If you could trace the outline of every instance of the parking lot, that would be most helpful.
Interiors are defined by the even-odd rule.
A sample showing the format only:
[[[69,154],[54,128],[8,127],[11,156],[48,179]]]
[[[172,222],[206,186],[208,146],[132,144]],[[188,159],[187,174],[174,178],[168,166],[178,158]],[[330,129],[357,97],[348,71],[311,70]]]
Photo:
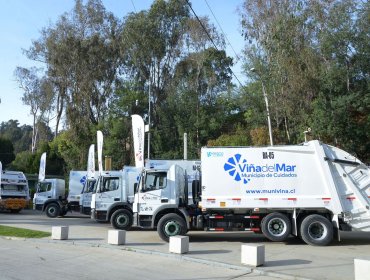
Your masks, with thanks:
[[[199,231],[192,231],[188,233],[190,240],[190,252],[184,257],[191,261],[211,264],[228,267],[243,267],[240,262],[241,254],[241,244],[246,243],[259,243],[265,245],[265,265],[256,270],[271,276],[277,276],[290,279],[297,277],[312,279],[354,279],[354,272],[353,259],[358,258],[370,258],[370,233],[358,232],[345,232],[341,234],[342,242],[334,241],[330,246],[322,247],[315,247],[307,245],[295,237],[291,237],[287,242],[270,242],[262,235],[251,233],[215,233]],[[57,241],[46,238],[42,240],[45,244],[59,242],[69,243],[78,246],[107,247],[112,248],[113,245],[107,245],[108,230],[112,229],[110,224],[98,223],[85,216],[69,213],[63,218],[50,219],[40,212],[31,210],[25,210],[18,214],[0,213],[0,224],[11,226],[51,232],[51,226],[69,226],[69,239],[65,241]],[[149,230],[133,229],[126,233],[126,245],[120,247],[125,250],[134,251],[141,253],[149,253],[153,255],[177,257],[168,253],[168,244],[162,241],[155,231]]]

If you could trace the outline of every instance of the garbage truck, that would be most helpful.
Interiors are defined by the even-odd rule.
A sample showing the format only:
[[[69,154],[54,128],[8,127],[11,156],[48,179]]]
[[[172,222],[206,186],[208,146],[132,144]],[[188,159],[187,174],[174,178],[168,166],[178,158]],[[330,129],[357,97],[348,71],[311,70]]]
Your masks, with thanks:
[[[85,215],[89,215],[90,217],[91,211],[91,205],[92,195],[95,188],[95,184],[97,183],[98,176],[96,172],[92,177],[87,176],[86,180],[80,195],[79,203],[80,213]]]
[[[0,210],[8,210],[14,213],[19,213],[20,211],[28,206],[30,197],[29,196],[29,191],[28,182],[23,172],[17,171],[2,171],[2,166],[0,161],[0,180],[1,184],[0,189]]]
[[[159,236],[167,242],[171,236],[182,235],[193,229],[201,229],[207,231],[237,231],[262,233],[268,240],[280,242],[286,241],[290,235],[296,236],[308,244],[322,246],[327,245],[335,238],[340,239],[340,231],[370,231],[370,200],[369,196],[370,178],[369,168],[357,158],[338,148],[314,140],[297,145],[258,147],[204,147],[201,151],[201,165],[199,169],[199,179],[192,182],[192,201],[189,201],[185,172],[180,166],[175,165],[163,170],[144,169],[136,189],[133,206],[134,224],[144,228],[156,228]],[[158,182],[154,188],[152,182]]]
[[[92,194],[94,190],[98,177],[98,173],[95,170],[95,146],[96,145],[92,144],[89,149],[88,155],[87,174],[85,182],[83,188],[79,197],[80,197],[79,203],[80,207],[80,213],[82,214],[89,215],[90,217],[91,211],[91,206]]]
[[[86,171],[71,171],[69,178],[69,192],[66,198],[66,191],[65,180],[58,178],[45,178],[46,160],[46,153],[43,153],[40,160],[39,179],[33,201],[33,205],[34,209],[44,211],[49,218],[53,218],[65,216],[70,211],[79,211],[79,207],[80,195],[86,179]]]
[[[126,166],[120,171],[103,171],[97,182],[95,192],[93,196],[93,200],[91,205],[92,209],[91,213],[94,220],[102,222],[110,222],[113,228],[124,230],[130,229],[133,224],[133,214],[132,205],[134,201],[134,187],[139,180],[142,168],[130,166]],[[148,160],[145,165],[149,170],[168,169],[171,165],[176,164],[180,166],[186,171],[188,171],[185,180],[191,184],[195,177],[193,169],[200,165],[200,161],[176,160]],[[187,196],[192,197],[191,191]],[[147,197],[148,200],[153,198]]]
[[[138,179],[141,169],[130,166],[125,166],[122,170],[116,171],[102,171],[97,180],[93,193],[91,203],[91,218],[99,222],[111,222],[114,228],[128,230],[132,225],[132,205],[134,198],[134,184]]]

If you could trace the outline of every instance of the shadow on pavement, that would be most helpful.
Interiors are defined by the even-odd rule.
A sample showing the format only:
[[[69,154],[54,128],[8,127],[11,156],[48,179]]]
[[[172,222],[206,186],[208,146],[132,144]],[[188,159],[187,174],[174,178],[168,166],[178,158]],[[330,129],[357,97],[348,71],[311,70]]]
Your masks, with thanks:
[[[206,254],[212,254],[229,253],[233,251],[227,250],[196,250],[194,251],[192,250],[186,255]]]
[[[127,243],[124,245],[129,246],[159,246],[165,244],[163,243]]]
[[[295,265],[310,264],[313,262],[311,261],[299,259],[287,259],[285,260],[267,261],[265,262],[264,266],[266,267],[283,266]]]
[[[98,241],[105,240],[104,238],[69,238],[68,241]]]

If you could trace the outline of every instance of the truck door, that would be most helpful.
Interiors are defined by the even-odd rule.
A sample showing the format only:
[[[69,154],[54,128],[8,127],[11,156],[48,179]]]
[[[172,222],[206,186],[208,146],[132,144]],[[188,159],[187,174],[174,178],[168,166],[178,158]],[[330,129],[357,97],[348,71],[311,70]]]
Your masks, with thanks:
[[[147,215],[151,216],[155,213],[157,209],[164,205],[171,203],[171,191],[172,187],[167,178],[167,171],[150,171],[146,173],[146,174],[141,183],[140,189],[136,197],[138,201],[137,209],[139,216],[143,215]]]
[[[122,183],[121,181],[122,177],[120,176],[111,176],[109,177],[102,177],[99,191],[96,193],[95,204],[95,210],[98,211],[107,211],[110,205],[114,204],[113,203],[121,201],[121,195]]]
[[[82,213],[89,214],[91,209],[92,194],[96,183],[96,179],[87,179],[81,193],[80,200],[80,208],[82,211]]]
[[[45,182],[39,182],[37,185],[36,193],[34,195],[33,201],[35,209],[40,209],[41,211],[42,206],[45,202],[47,200],[53,198],[52,192],[53,194],[52,182],[48,182],[44,181]]]

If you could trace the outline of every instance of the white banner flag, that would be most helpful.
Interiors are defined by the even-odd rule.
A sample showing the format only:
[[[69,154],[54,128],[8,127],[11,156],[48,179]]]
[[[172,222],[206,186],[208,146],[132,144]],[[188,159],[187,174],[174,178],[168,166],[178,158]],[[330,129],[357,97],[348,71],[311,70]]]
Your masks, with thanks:
[[[2,170],[2,164],[0,160],[0,186],[1,184]]]
[[[135,165],[136,167],[140,168],[144,167],[144,122],[141,116],[137,115],[132,115],[132,119],[133,139],[134,145]]]
[[[95,146],[96,145],[92,144],[89,149],[88,156],[87,174],[87,177],[90,178],[95,178]]]
[[[99,174],[101,174],[103,172],[102,159],[103,140],[103,135],[101,131],[97,131],[97,140],[98,156],[98,162]]]
[[[46,161],[46,153],[45,151],[42,155],[40,160],[39,175],[38,179],[40,182],[45,180]]]

